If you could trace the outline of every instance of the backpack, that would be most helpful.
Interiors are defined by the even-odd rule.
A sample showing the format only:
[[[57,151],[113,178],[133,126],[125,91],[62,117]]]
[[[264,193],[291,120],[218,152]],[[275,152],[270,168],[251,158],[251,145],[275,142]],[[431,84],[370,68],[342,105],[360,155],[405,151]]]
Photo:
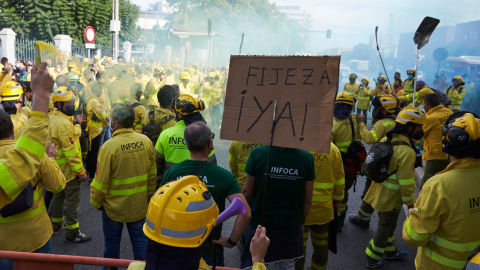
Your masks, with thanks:
[[[388,137],[386,141],[382,142],[378,142],[372,145],[366,158],[361,169],[361,174],[366,176],[369,179],[373,181],[378,183],[382,183],[392,175],[398,171],[396,171],[389,173],[388,171],[389,163],[394,152],[392,147],[395,145],[406,145],[412,147],[408,143],[401,141],[391,142],[391,137]]]
[[[148,115],[149,119],[149,123],[145,125],[142,129],[142,134],[146,135],[153,143],[155,145],[161,132],[162,132],[162,125],[171,120],[174,119],[174,115],[168,115],[164,117],[157,123],[154,119],[154,110],[149,110]]]
[[[440,104],[447,106],[451,104],[451,98],[445,93],[441,91],[435,89],[431,89],[436,93],[440,100]]]
[[[344,166],[345,171],[352,174],[355,174],[360,171],[365,160],[366,156],[366,152],[365,147],[360,143],[362,142],[355,141],[355,136],[353,122],[350,116],[349,119],[352,132],[352,140],[347,150],[347,153],[342,153],[342,158]]]
[[[28,184],[15,199],[14,201],[6,205],[2,208],[0,209],[0,213],[2,216],[4,218],[18,214],[27,210],[33,206],[33,201],[34,191],[37,187],[38,183],[33,187],[29,182]]]

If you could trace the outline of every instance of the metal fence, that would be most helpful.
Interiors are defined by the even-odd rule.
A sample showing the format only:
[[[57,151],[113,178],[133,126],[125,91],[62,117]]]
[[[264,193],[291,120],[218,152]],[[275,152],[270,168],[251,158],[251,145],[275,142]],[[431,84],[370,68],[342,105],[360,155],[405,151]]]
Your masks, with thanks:
[[[72,58],[76,58],[77,57],[81,58],[88,57],[88,50],[90,50],[82,46],[74,46],[76,45],[72,46]]]
[[[34,61],[35,57],[35,50],[34,46],[38,42],[34,40],[27,40],[17,39],[15,43],[15,49],[16,59],[23,60],[25,61],[30,60]],[[47,42],[45,43],[52,44],[52,42],[51,42]],[[42,56],[42,60],[44,58],[43,54]]]

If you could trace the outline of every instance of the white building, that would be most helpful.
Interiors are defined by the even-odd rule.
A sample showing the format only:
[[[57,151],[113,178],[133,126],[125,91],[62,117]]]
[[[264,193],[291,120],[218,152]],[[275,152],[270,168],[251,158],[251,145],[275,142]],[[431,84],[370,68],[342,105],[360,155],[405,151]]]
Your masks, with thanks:
[[[139,16],[136,22],[137,26],[142,29],[146,29],[150,30],[157,25],[162,29],[168,21],[167,18],[172,13],[166,10],[163,1],[159,1],[151,5],[147,11],[140,11]]]

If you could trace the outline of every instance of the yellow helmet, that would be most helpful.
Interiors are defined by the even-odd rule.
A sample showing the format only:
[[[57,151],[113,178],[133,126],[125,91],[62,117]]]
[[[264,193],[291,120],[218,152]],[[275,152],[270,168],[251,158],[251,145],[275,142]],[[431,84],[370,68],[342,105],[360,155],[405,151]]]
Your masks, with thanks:
[[[476,118],[472,113],[465,113],[464,115],[453,119],[444,125],[442,131],[443,136],[443,140],[447,139],[446,140],[451,143],[455,146],[460,146],[468,144],[470,141],[480,139],[480,119]],[[444,144],[448,143],[444,141]]]
[[[367,84],[371,83],[370,82],[367,77],[366,77],[362,79],[361,82]]]
[[[343,103],[349,105],[354,105],[356,101],[354,97],[354,96],[349,93],[345,91],[341,92],[343,93],[338,94],[336,99],[335,102],[336,103]]]
[[[387,82],[387,78],[383,75],[382,75],[377,78],[378,82]]]
[[[214,78],[216,76],[215,72],[209,72],[207,76],[207,77],[212,78]]]
[[[381,107],[390,113],[395,113],[398,105],[398,99],[392,95],[387,94],[383,94],[383,95],[378,96],[372,101],[372,105],[376,107]]]
[[[52,94],[52,98],[53,102],[60,102],[75,101],[75,97],[72,91],[68,90],[67,87],[63,86],[59,86],[54,90]]]
[[[426,116],[424,112],[417,108],[413,107],[406,107],[400,111],[396,118],[395,122],[405,125],[408,123],[410,123],[422,125],[426,124]]]
[[[456,76],[452,79],[452,83],[454,84],[458,84],[459,83],[463,85],[465,84],[463,78],[460,76]]]
[[[86,58],[83,58],[82,62],[84,63],[88,63],[89,61],[89,59],[85,57]]]
[[[75,63],[71,61],[68,65],[67,68],[75,68]]]
[[[15,101],[19,99],[23,93],[23,89],[21,85],[17,82],[13,81],[8,81],[3,87],[1,95],[1,101]]]
[[[190,80],[191,78],[190,73],[187,71],[183,71],[180,76],[179,79],[182,80]]]
[[[192,96],[188,94],[182,94],[178,97],[179,98],[174,100],[174,110],[179,113],[183,115],[186,115],[199,112],[205,109],[205,105],[203,101],[202,100],[198,100],[198,101]]]
[[[349,78],[352,78],[357,79],[357,77],[358,77],[356,73],[351,73],[353,74],[350,74]]]
[[[96,54],[94,57],[94,60],[98,60],[99,58],[98,54],[97,56]]]
[[[158,189],[149,203],[146,218],[146,222],[143,227],[144,234],[155,242],[171,246],[187,248],[193,248],[201,246],[208,236],[215,225],[219,214],[219,210],[205,184],[196,176],[188,175],[176,181],[168,183]]]
[[[411,68],[407,70],[407,75],[415,75],[415,69]]]
[[[221,76],[221,72],[219,70],[215,70],[214,72],[216,76]]]

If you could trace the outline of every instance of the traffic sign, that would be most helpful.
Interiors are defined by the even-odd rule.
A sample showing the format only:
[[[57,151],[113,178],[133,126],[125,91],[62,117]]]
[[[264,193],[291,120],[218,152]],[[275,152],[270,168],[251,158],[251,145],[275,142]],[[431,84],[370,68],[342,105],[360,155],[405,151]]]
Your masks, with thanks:
[[[88,43],[93,43],[95,39],[95,31],[93,27],[91,26],[87,26],[84,32],[85,39],[87,42]]]
[[[88,49],[95,49],[96,48],[94,43],[85,43],[85,48]]]
[[[440,47],[441,48],[437,48],[433,53],[433,56],[436,61],[441,62],[447,59],[448,55],[448,50],[446,48]]]
[[[185,45],[185,49],[187,52],[188,54],[191,50],[191,45],[190,41],[186,41]]]

